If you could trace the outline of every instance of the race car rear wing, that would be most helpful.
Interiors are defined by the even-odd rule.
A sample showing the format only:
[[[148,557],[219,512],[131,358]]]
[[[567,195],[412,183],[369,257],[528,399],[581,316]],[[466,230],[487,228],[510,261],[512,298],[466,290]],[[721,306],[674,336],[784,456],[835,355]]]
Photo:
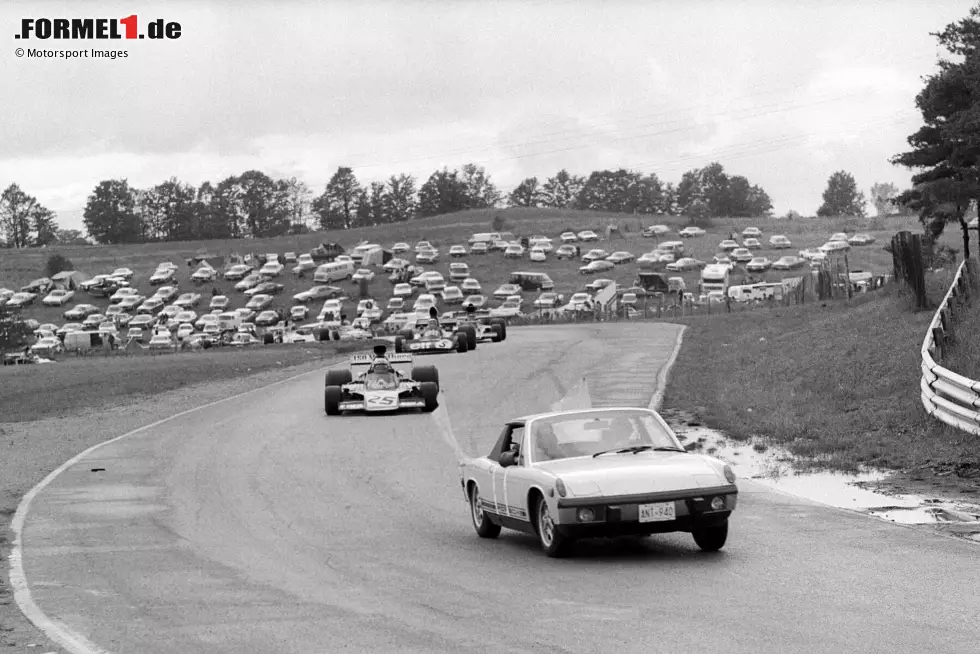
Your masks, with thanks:
[[[413,355],[408,353],[389,354],[385,353],[385,358],[391,364],[393,368],[406,377],[410,377],[412,371],[414,359]],[[350,357],[350,369],[352,376],[356,377],[369,369],[371,364],[376,357],[374,355],[362,354],[355,354]]]

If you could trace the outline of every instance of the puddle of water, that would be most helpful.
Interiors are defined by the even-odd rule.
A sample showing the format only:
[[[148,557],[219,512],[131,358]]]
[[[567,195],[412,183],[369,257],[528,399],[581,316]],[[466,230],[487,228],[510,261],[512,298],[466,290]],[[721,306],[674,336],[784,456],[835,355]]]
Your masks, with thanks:
[[[799,472],[794,468],[794,458],[788,451],[759,443],[735,441],[714,430],[698,426],[674,425],[674,430],[689,449],[721,459],[730,464],[738,475],[765,486],[800,497],[832,506],[860,511],[879,518],[902,524],[934,524],[940,530],[980,541],[980,505],[975,505],[915,495],[888,495],[872,491],[857,485],[863,482],[881,481],[889,475],[886,471],[867,469],[855,474],[825,471]],[[692,449],[691,443],[699,444]]]

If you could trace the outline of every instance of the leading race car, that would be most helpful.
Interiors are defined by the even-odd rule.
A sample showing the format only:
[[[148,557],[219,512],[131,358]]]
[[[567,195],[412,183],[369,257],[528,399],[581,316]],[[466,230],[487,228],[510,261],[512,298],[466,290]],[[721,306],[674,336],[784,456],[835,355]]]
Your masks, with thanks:
[[[467,327],[457,331],[452,328],[446,328],[440,323],[437,308],[431,307],[429,313],[429,320],[424,323],[416,323],[413,328],[404,329],[395,336],[395,353],[405,352],[415,354],[436,354],[454,352],[464,353],[470,350],[469,344],[471,340],[475,342],[475,335],[470,333],[473,327]]]
[[[424,412],[432,412],[438,405],[439,381],[438,370],[433,366],[414,366],[413,356],[409,354],[386,355],[386,346],[381,345],[374,347],[374,357],[364,354],[352,355],[348,369],[335,369],[327,372],[325,380],[324,402],[326,415],[340,415],[343,411],[386,412],[409,408],[419,408]]]
[[[504,527],[537,536],[541,547],[548,556],[562,556],[573,539],[675,532],[690,532],[702,551],[721,550],[727,539],[729,517],[736,506],[737,490],[733,468],[716,458],[687,452],[667,424],[655,411],[639,408],[603,408],[532,415],[509,420],[489,455],[460,462],[461,483],[476,533],[483,538],[496,538]]]
[[[471,305],[467,305],[466,310],[443,315],[441,322],[445,328],[457,331],[463,331],[467,332],[469,349],[475,349],[478,343],[489,341],[496,343],[506,339],[506,319],[491,316],[490,310],[480,310]]]

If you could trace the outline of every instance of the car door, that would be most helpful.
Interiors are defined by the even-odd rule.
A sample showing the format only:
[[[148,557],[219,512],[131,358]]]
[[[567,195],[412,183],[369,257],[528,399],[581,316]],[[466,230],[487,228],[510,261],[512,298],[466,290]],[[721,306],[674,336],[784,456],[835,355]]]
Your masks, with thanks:
[[[528,461],[525,455],[528,447],[528,441],[526,429],[522,426],[514,429],[512,433],[512,441],[520,443],[518,460],[516,465],[504,468],[504,501],[507,507],[508,515],[512,518],[523,521],[529,521],[529,508],[527,504],[527,498],[531,483],[531,475],[532,471],[528,466]]]

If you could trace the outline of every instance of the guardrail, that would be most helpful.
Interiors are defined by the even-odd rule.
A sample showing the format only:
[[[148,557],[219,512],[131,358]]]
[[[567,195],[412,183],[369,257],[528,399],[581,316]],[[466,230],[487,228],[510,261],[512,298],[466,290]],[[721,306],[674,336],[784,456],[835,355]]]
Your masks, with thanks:
[[[926,412],[946,424],[973,435],[980,435],[980,382],[955,373],[937,362],[943,360],[955,336],[954,318],[956,313],[970,298],[974,290],[975,272],[970,270],[974,263],[966,259],[958,269],[951,285],[935,314],[926,333],[921,349],[921,376],[920,380],[921,400]]]

